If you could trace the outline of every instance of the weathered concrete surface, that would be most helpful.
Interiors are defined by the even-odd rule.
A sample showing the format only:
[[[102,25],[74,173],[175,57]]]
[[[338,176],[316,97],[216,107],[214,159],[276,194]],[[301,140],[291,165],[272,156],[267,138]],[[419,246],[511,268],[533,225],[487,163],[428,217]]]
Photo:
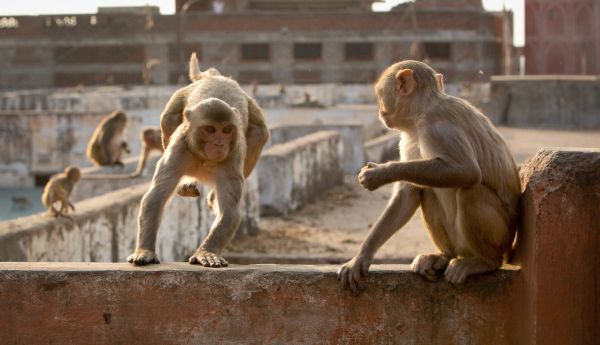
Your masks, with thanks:
[[[277,125],[270,127],[271,138],[266,147],[274,145],[282,144],[319,131],[334,131],[339,133],[343,142],[342,151],[342,161],[344,172],[348,174],[355,174],[360,171],[364,163],[365,156],[364,149],[364,136],[362,123],[354,122],[344,122],[342,123],[320,124],[297,124]]]
[[[552,76],[529,76],[525,77],[503,76],[493,76],[491,82],[491,89],[490,102],[486,107],[486,114],[496,123],[514,126],[534,126],[563,128],[581,128],[600,127],[600,79],[596,76]]]
[[[400,157],[399,149],[400,133],[396,132],[391,132],[368,141],[365,144],[365,148],[366,160],[369,162],[381,163],[393,160],[398,160]]]
[[[0,261],[85,261],[116,262],[124,260],[134,249],[140,201],[150,184],[143,184],[113,192],[75,204],[77,211],[72,216],[73,220],[48,218],[40,214],[4,222],[0,222]],[[157,251],[160,259],[170,261],[183,261],[194,251],[208,232],[213,219],[204,197],[194,198],[175,197],[171,198],[165,209],[157,241]],[[259,208],[258,197],[258,183],[256,174],[252,174],[247,181],[242,206],[242,223],[237,233],[246,234],[254,234],[258,229]],[[205,197],[209,191],[205,187],[202,192]]]
[[[517,322],[518,294],[522,275],[519,270],[509,267],[492,274],[472,278],[464,285],[454,286],[442,280],[435,283],[428,282],[408,270],[408,266],[390,265],[373,267],[366,292],[357,297],[340,288],[335,273],[337,266],[287,266],[271,265],[239,266],[217,269],[204,268],[183,263],[154,265],[138,268],[126,264],[18,263],[0,263],[0,339],[7,344],[61,343],[88,344],[401,344],[516,344],[514,330]]]
[[[522,311],[524,315],[524,344],[557,344],[570,345],[599,344],[600,339],[600,149],[560,149],[542,149],[522,167],[521,176],[523,187],[521,227],[515,261],[522,264],[526,299]]]
[[[298,208],[304,203],[319,195],[329,187],[343,183],[343,173],[341,161],[342,142],[338,133],[331,131],[321,131],[281,144],[272,146],[262,153],[258,166],[261,215],[272,215],[285,214]]]
[[[145,168],[141,176],[134,178],[127,176],[136,170],[139,157],[131,157],[123,161],[124,167],[93,167],[82,169],[82,178],[77,184],[71,195],[71,200],[75,202],[99,196],[116,190],[130,187],[149,182],[153,176],[156,164],[160,158],[160,154],[156,154],[149,157]]]

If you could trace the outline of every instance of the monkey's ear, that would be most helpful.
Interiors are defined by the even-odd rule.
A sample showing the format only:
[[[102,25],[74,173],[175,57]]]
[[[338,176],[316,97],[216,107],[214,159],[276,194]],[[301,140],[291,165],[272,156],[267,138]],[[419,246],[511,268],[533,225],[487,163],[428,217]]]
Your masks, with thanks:
[[[409,69],[402,69],[395,75],[396,83],[396,90],[400,92],[401,95],[406,96],[411,95],[414,90],[415,86],[415,82],[413,76],[413,70]]]
[[[444,80],[444,75],[440,73],[436,73],[436,78],[438,85],[438,86],[441,91],[445,91]]]
[[[189,122],[190,120],[191,114],[191,110],[189,109],[184,109],[183,114],[184,119]]]

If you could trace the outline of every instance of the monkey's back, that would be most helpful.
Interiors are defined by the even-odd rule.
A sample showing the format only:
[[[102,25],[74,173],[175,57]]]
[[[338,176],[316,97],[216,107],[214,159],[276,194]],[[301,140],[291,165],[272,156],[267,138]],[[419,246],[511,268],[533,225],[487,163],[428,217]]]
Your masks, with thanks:
[[[192,107],[202,101],[209,98],[217,98],[225,102],[238,110],[241,116],[240,121],[245,131],[248,125],[248,97],[238,83],[232,79],[221,76],[211,76],[196,81],[190,85],[191,89],[187,101],[186,107]]]

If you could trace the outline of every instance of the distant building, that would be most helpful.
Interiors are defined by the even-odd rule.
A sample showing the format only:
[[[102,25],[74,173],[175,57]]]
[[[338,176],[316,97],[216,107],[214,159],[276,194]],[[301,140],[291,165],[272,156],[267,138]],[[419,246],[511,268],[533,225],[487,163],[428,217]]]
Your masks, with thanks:
[[[600,74],[600,1],[596,0],[526,0],[525,5],[526,43],[524,50],[527,74]]]
[[[186,82],[186,64],[191,52],[197,51],[202,67],[213,66],[244,83],[302,84],[313,83],[371,83],[385,67],[394,62],[409,58],[425,59],[445,74],[448,82],[485,81],[492,75],[510,72],[512,40],[510,13],[484,11],[480,0],[422,0],[397,6],[390,12],[377,13],[371,11],[372,0],[215,0],[176,0],[177,13],[173,15],[160,15],[156,7],[120,8],[101,8],[95,15],[69,15],[0,17],[0,89],[13,89],[115,84],[120,85],[149,84],[162,85]]]

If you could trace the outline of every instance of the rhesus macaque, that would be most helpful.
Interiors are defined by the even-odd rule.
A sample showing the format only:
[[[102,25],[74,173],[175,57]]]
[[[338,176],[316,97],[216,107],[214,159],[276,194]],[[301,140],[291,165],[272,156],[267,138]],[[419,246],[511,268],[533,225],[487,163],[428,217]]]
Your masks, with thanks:
[[[87,149],[87,155],[91,162],[98,166],[105,166],[116,165],[123,166],[121,159],[122,152],[130,153],[129,147],[123,139],[124,130],[127,123],[127,115],[123,112],[119,111],[115,111],[101,120],[89,141]]]
[[[227,261],[219,255],[238,228],[241,218],[240,204],[245,178],[250,175],[269,136],[262,112],[253,100],[232,79],[222,76],[213,68],[201,73],[195,54],[190,59],[190,77],[193,83],[177,91],[171,98],[161,116],[162,141],[165,152],[159,161],[149,190],[142,199],[138,223],[138,234],[135,252],[129,256],[128,262],[141,265],[159,262],[155,252],[155,244],[163,210],[168,199],[175,190],[183,176],[213,186],[214,210],[216,216],[209,233],[197,250],[189,259],[189,263],[212,267],[227,266]],[[197,192],[194,181],[189,187]]]
[[[344,288],[349,288],[355,293],[362,289],[375,253],[394,233],[410,220],[416,210],[420,205],[423,220],[431,238],[439,252],[417,255],[412,264],[412,270],[430,280],[435,280],[442,271],[446,280],[455,284],[463,283],[468,276],[495,270],[501,266],[504,254],[511,248],[517,225],[520,185],[517,167],[504,140],[488,119],[466,101],[443,93],[433,69],[423,63],[415,61],[403,61],[386,68],[375,87],[379,105],[379,117],[386,127],[401,130],[400,152],[401,160],[383,164],[367,163],[358,176],[361,185],[371,191],[385,184],[394,183],[393,193],[388,204],[363,243],[358,254],[339,269],[338,276]]]
[[[444,79],[444,75],[440,73],[436,73],[436,79],[438,86],[440,90],[440,91],[444,92],[445,90]]]
[[[79,168],[71,166],[65,169],[64,172],[53,177],[50,180],[46,185],[41,198],[43,204],[48,210],[48,214],[55,217],[63,216],[69,218],[66,214],[70,208],[75,211],[74,205],[70,201],[69,199],[75,185],[80,179],[81,174]],[[56,210],[54,203],[59,202],[61,203],[60,209]]]
[[[136,170],[136,172],[132,174],[132,177],[137,177],[141,175],[146,165],[147,160],[152,150],[157,150],[163,152],[164,150],[162,145],[160,128],[153,128],[144,128],[141,133],[142,149]]]

